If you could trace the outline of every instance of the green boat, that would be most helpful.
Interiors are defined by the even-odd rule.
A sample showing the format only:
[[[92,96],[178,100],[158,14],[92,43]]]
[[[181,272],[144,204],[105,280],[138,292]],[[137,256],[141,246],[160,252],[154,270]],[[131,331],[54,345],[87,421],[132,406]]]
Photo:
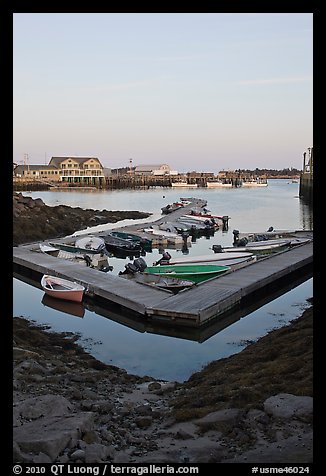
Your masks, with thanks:
[[[180,278],[189,280],[195,283],[199,283],[218,276],[224,273],[231,268],[227,266],[211,265],[197,264],[199,265],[176,265],[156,266],[146,267],[144,273],[154,274],[158,274],[162,276]]]
[[[146,251],[152,251],[152,241],[146,238],[143,238],[135,234],[125,232],[115,231],[111,231],[111,235],[119,238],[124,239],[141,244],[142,248]]]

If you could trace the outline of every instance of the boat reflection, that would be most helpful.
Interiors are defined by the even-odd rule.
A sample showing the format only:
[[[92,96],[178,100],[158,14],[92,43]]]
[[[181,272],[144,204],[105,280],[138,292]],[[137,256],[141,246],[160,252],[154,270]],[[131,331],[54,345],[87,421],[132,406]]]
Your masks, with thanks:
[[[66,314],[72,315],[78,317],[83,318],[85,313],[85,306],[81,303],[57,299],[47,295],[48,294],[44,294],[41,302],[44,306],[49,307],[56,310]]]

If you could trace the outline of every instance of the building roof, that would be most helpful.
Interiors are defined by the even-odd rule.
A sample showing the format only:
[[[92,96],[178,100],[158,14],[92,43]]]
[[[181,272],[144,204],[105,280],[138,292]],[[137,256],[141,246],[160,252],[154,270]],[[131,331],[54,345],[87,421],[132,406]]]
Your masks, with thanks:
[[[17,167],[15,167],[15,173],[19,173],[22,171],[28,171],[49,170],[57,169],[59,167],[57,167],[53,165],[29,165],[23,164],[25,165],[20,164],[22,165],[17,165]]]
[[[49,165],[54,165],[57,167],[59,167],[62,162],[68,159],[69,159],[73,160],[81,165],[82,164],[87,161],[91,159],[98,161],[102,169],[103,167],[100,161],[97,157],[90,157],[70,156],[63,156],[61,157],[52,157],[49,163]]]
[[[156,164],[152,165],[153,164],[149,165],[139,165],[135,167],[135,171],[148,171],[157,170],[164,166],[166,167],[170,167],[166,164]]]

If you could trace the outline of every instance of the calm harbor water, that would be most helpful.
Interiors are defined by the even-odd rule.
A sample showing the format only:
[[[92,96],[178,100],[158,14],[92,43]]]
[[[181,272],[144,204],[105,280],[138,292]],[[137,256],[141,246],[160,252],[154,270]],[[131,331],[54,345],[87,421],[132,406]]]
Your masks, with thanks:
[[[211,361],[229,356],[242,350],[249,342],[257,339],[273,329],[285,325],[299,316],[308,305],[306,300],[313,296],[313,278],[308,277],[268,303],[256,303],[260,307],[253,311],[243,310],[204,331],[184,332],[162,329],[140,321],[134,322],[126,316],[117,315],[114,308],[102,310],[86,305],[82,317],[49,307],[44,300],[44,292],[40,289],[15,276],[13,283],[13,315],[25,317],[40,324],[47,324],[55,331],[68,331],[80,334],[79,343],[101,361],[118,366],[138,375],[148,375],[161,379],[182,381]],[[212,244],[233,245],[233,228],[241,231],[266,231],[271,225],[276,229],[313,229],[312,209],[299,200],[299,184],[286,180],[269,180],[268,187],[244,189],[187,189],[179,190],[160,188],[145,190],[110,190],[24,192],[24,195],[40,198],[49,206],[63,204],[85,208],[115,210],[137,210],[152,213],[151,220],[161,217],[161,207],[183,197],[197,197],[207,200],[207,206],[214,214],[229,215],[229,230],[225,232],[218,230],[211,238],[200,237],[186,249],[167,249],[173,257],[183,254],[198,255],[211,253]],[[129,260],[110,258],[114,274],[118,274]],[[155,249],[144,257],[148,265],[159,258],[161,250]],[[125,221],[116,224],[94,227],[96,231],[120,226],[129,222]],[[77,233],[81,234],[94,229],[88,229]]]

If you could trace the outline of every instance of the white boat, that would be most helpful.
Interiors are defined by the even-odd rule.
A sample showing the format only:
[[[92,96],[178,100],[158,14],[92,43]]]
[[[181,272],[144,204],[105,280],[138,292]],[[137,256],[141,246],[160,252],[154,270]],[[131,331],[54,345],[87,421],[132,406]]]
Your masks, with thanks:
[[[239,253],[231,252],[224,252],[222,253],[213,253],[208,255],[194,256],[183,256],[179,258],[172,258],[168,260],[168,263],[172,265],[182,264],[211,263],[216,264],[217,261],[221,265],[225,265],[229,266],[229,263],[235,264],[237,260],[244,259],[248,259],[253,257],[253,253],[249,252],[237,252]],[[162,260],[162,264],[166,264]],[[154,265],[158,263],[157,261]]]
[[[182,181],[183,182],[173,182],[171,183],[172,187],[195,188],[199,187],[198,186],[198,184],[190,184],[186,182]]]
[[[241,186],[244,187],[265,187],[269,184],[268,183],[266,179],[262,179],[258,178],[254,180],[243,180]]]
[[[81,302],[85,291],[85,287],[83,285],[58,277],[44,274],[41,279],[41,284],[42,288],[46,294],[55,298],[60,299],[76,302]]]
[[[200,215],[196,215],[186,214],[181,216],[178,220],[178,221],[187,223],[191,223],[198,224],[198,223],[212,226],[216,229],[220,227],[219,226],[221,222],[218,218],[208,216]]]
[[[232,183],[226,183],[222,181],[208,181],[207,184],[207,188],[217,188],[221,187],[226,188],[232,188]]]
[[[240,232],[237,230],[233,231],[234,238],[234,242],[240,241],[245,238],[248,242],[246,246],[250,243],[255,242],[264,243],[266,242],[271,243],[274,238],[274,240],[281,239],[287,239],[291,241],[291,246],[302,244],[312,241],[313,237],[313,230],[304,231],[306,230],[296,230],[276,229],[274,230],[271,226],[271,230],[266,231],[254,232]]]
[[[41,243],[40,242],[39,247],[41,252],[54,256],[58,256],[60,250],[58,248],[48,245]]]
[[[169,243],[177,244],[181,244],[185,242],[185,241],[190,243],[191,242],[191,238],[190,236],[186,237],[184,237],[180,234],[166,231],[159,228],[152,227],[146,228],[144,228],[143,231],[155,236],[159,238],[163,241],[167,241]]]
[[[82,237],[76,240],[75,245],[75,247],[82,249],[99,252],[105,249],[106,248],[105,244],[105,240],[103,238],[94,236],[85,236],[87,237]]]
[[[274,240],[258,241],[248,242],[245,246],[241,246],[225,247],[220,250],[216,251],[212,246],[213,251],[218,254],[226,252],[256,252],[274,250],[281,248],[290,247],[291,245],[291,239],[283,239],[277,240],[278,239]]]

